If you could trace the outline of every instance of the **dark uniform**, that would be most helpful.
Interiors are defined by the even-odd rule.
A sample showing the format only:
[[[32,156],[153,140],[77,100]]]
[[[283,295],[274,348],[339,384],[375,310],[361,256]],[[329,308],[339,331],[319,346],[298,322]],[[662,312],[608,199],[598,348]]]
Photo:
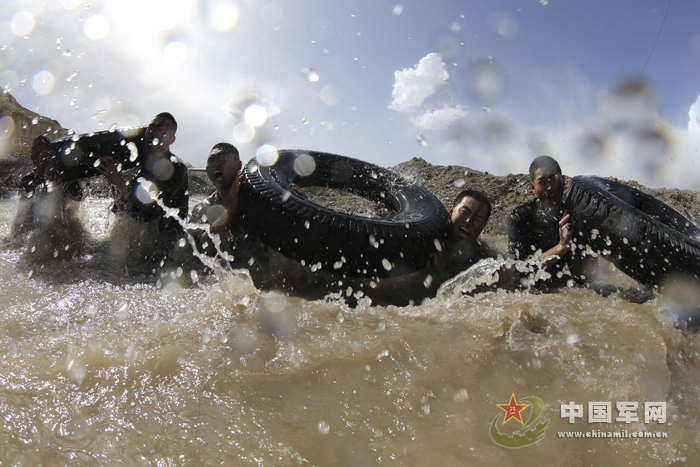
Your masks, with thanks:
[[[229,262],[230,266],[234,268],[246,267],[253,263],[262,261],[265,255],[265,247],[261,242],[245,233],[238,218],[235,218],[229,227],[220,237],[220,250],[233,257]],[[211,224],[226,211],[218,192],[215,192],[194,207],[190,216],[189,223]],[[203,231],[196,229],[191,232],[197,241]]]
[[[560,240],[559,231],[559,219],[551,215],[542,205],[539,199],[535,198],[515,207],[510,215],[508,226],[508,242],[509,254],[516,259],[525,260],[537,251],[544,252],[558,244]],[[572,273],[578,273],[580,269],[580,261],[575,261],[571,249],[558,262],[553,264],[548,270],[553,277],[547,285],[554,286],[563,286],[569,278],[560,274],[564,267],[568,264]]]
[[[184,221],[187,217],[189,200],[187,167],[174,155],[169,151],[162,155],[157,155],[146,150],[144,142],[142,138],[137,145],[141,158],[140,165],[127,184],[130,194],[128,198],[120,196],[115,200],[112,211],[118,214],[125,214],[140,222],[146,223],[157,222],[158,247],[143,252],[143,259],[148,266],[159,265],[172,255],[170,253],[177,248],[176,241],[184,236],[184,232],[178,220],[166,215],[165,210],[156,202],[144,203],[137,197],[137,192],[141,179],[145,179],[153,183],[156,187],[158,198],[166,208],[175,209],[178,217]]]

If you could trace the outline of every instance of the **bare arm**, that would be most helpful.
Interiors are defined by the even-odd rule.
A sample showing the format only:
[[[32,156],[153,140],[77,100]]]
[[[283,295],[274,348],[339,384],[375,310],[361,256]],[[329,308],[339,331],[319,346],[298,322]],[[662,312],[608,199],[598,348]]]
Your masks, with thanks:
[[[570,244],[573,234],[570,222],[570,215],[566,214],[559,222],[559,235],[560,239],[559,243],[541,254],[539,258],[543,267],[547,268],[548,267],[559,262],[564,255],[570,250]]]

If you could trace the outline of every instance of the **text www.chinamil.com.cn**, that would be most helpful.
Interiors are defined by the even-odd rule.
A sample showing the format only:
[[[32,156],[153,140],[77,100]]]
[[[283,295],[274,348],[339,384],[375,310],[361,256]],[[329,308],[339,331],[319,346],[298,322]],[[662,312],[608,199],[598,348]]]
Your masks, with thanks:
[[[557,432],[557,438],[564,439],[575,439],[580,438],[584,439],[605,438],[630,439],[638,438],[655,439],[663,439],[668,438],[668,433],[658,431],[654,432],[642,431],[629,431],[625,430],[615,431],[589,430],[591,431],[571,431]]]

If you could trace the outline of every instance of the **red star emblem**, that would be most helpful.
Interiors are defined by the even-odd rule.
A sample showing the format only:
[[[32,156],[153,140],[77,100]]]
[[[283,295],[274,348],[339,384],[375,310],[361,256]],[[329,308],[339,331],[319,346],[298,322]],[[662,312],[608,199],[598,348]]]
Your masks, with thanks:
[[[514,395],[514,393],[511,393],[511,397],[508,404],[498,404],[498,407],[502,409],[505,413],[504,419],[502,423],[504,424],[512,418],[518,421],[522,424],[524,423],[521,416],[521,411],[526,408],[530,406],[530,404],[518,404]]]

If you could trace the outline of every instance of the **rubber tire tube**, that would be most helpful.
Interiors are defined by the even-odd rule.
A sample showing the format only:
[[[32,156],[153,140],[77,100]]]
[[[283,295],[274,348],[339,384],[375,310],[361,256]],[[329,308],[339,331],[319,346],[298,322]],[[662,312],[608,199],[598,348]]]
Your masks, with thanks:
[[[258,237],[271,247],[307,266],[319,265],[325,270],[348,277],[385,277],[410,272],[424,267],[446,238],[448,223],[448,214],[442,203],[424,187],[411,182],[388,170],[360,160],[328,153],[300,150],[280,150],[274,164],[264,166],[255,158],[247,163],[244,169],[244,181],[241,186],[239,210],[245,230]],[[342,213],[316,204],[298,195],[290,187],[291,183],[300,186],[321,186],[341,189],[384,204],[395,212],[382,218],[371,218]]]
[[[137,128],[128,130],[107,130],[88,134],[68,136],[57,139],[50,143],[53,153],[52,170],[55,174],[54,178],[63,182],[71,181],[100,175],[94,166],[101,156],[111,156],[124,170],[138,166],[141,158],[132,156],[128,143],[138,144],[143,137],[146,128]]]
[[[684,216],[658,199],[620,182],[592,176],[579,176],[572,179],[565,202],[572,219],[572,227],[575,233],[575,242],[579,247],[588,245],[593,250],[612,262],[625,273],[645,285],[656,286],[677,275],[697,280],[700,275],[700,229]]]

